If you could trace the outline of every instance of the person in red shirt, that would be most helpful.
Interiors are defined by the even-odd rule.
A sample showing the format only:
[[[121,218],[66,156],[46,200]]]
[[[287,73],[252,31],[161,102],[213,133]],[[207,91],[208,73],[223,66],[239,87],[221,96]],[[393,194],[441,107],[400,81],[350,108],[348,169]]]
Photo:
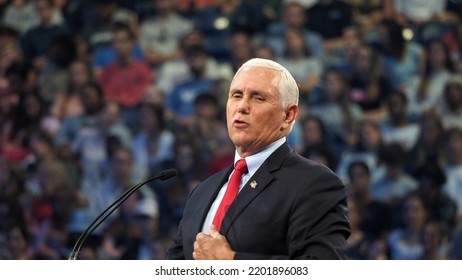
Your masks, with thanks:
[[[117,57],[115,62],[103,68],[99,78],[99,82],[103,90],[106,101],[115,101],[122,105],[122,116],[127,125],[136,125],[138,108],[143,99],[145,91],[148,86],[152,85],[153,81],[153,73],[149,66],[145,63],[134,59],[132,53],[132,48],[135,41],[135,37],[128,27],[122,26],[118,26],[114,34],[113,42]]]

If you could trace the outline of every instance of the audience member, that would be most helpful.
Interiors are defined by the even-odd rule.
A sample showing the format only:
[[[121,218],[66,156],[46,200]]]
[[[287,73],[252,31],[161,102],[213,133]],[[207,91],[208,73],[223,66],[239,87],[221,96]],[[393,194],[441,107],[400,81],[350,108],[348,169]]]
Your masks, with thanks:
[[[358,105],[349,101],[348,90],[348,84],[345,76],[340,72],[336,70],[325,70],[322,82],[322,93],[323,99],[314,106],[310,106],[310,113],[320,118],[327,128],[329,140],[337,154],[340,154],[345,148],[347,146],[352,143],[352,135],[355,122],[360,120],[362,117],[362,111]]]
[[[294,77],[299,85],[302,100],[309,100],[309,96],[313,90],[320,82],[323,70],[321,60],[318,59],[312,56],[311,51],[304,40],[303,35],[298,29],[287,28],[284,33],[284,48],[283,53],[277,60],[288,69],[292,73],[294,73]]]
[[[8,251],[10,255],[7,259],[14,260],[32,260],[36,258],[33,248],[31,248],[29,240],[29,234],[25,228],[19,225],[15,225],[10,228],[7,233],[7,244]]]
[[[461,260],[462,258],[462,227],[458,227],[458,229],[454,232],[452,241],[448,252],[448,258],[454,260]]]
[[[397,22],[391,19],[384,19],[378,26],[378,33],[377,48],[381,55],[382,66],[385,74],[391,85],[392,90],[398,90],[410,94],[418,89],[425,71],[425,62],[426,58],[425,50],[420,44],[406,40],[403,35],[403,26]]]
[[[440,103],[440,112],[443,123],[445,129],[449,129],[455,127],[462,129],[462,122],[460,121],[462,117],[462,74],[457,74],[451,76],[448,80],[443,92],[443,97]]]
[[[281,20],[273,22],[267,28],[265,33],[257,35],[254,40],[255,41],[271,46],[274,52],[277,57],[282,57],[284,53],[284,37],[287,29],[294,29],[301,33],[304,41],[312,56],[320,60],[323,60],[325,55],[323,40],[321,35],[305,27],[307,20],[307,15],[304,8],[299,1],[285,1],[282,8],[282,13]]]
[[[390,256],[392,260],[417,260],[424,254],[424,246],[422,242],[422,237],[427,217],[427,209],[422,197],[416,193],[411,193],[403,198],[403,207],[399,213],[399,216],[402,222],[401,226],[392,231],[388,236],[387,241],[390,248]]]
[[[111,162],[110,156],[112,155],[113,149],[119,147],[130,148],[132,135],[130,130],[123,122],[121,118],[121,113],[119,104],[115,102],[106,102],[99,116],[96,118],[94,123],[88,124],[79,128],[71,144],[72,153],[74,158],[77,158],[78,162],[81,167],[81,171],[82,177],[80,187],[82,191],[87,198],[91,197],[94,186],[100,184],[107,177],[108,169],[108,162]],[[100,208],[96,210],[104,210]]]
[[[191,76],[191,78],[174,86],[171,92],[167,96],[165,107],[166,107],[166,121],[170,123],[182,125],[190,125],[193,120],[194,108],[194,99],[200,94],[207,92],[220,98],[220,83],[226,82],[221,79],[207,76],[207,64],[209,55],[205,49],[200,46],[196,46],[189,49],[186,54],[186,59]]]
[[[26,179],[26,175],[24,169],[19,166],[8,161],[4,158],[0,158],[0,233],[6,233],[9,229],[15,225],[21,226],[25,226],[24,207],[23,203],[28,200],[29,194],[25,183]]]
[[[135,38],[133,33],[127,27],[119,27],[114,34],[113,44],[116,52],[117,60],[113,63],[103,68],[101,74],[97,79],[103,91],[106,101],[116,101],[121,105],[123,122],[134,131],[136,130],[137,117],[139,106],[144,98],[144,93],[147,87],[153,83],[154,75],[145,62],[135,60],[132,54],[131,50],[133,46]]]
[[[351,4],[345,1],[335,0],[318,0],[317,3],[306,10],[308,21],[307,19],[306,28],[320,34],[324,41],[324,45],[327,53],[337,48],[340,43],[341,45],[345,29],[353,24],[353,10]]]
[[[138,118],[139,118],[140,129],[134,136],[131,146],[133,151],[133,159],[135,178],[138,182],[144,180],[150,176],[154,176],[161,171],[165,164],[165,162],[173,160],[174,154],[173,152],[174,138],[173,134],[167,129],[164,117],[163,108],[152,104],[143,103],[140,109]]]
[[[68,75],[67,88],[56,95],[50,107],[50,112],[54,118],[56,118],[60,123],[65,118],[71,116],[79,116],[84,114],[84,111],[82,97],[82,91],[85,85],[93,80],[93,77],[90,66],[83,61],[77,60],[71,63],[68,67]]]
[[[341,39],[336,42],[326,54],[324,60],[324,67],[328,69],[335,69],[341,72],[345,75],[349,76],[352,71],[352,65],[353,65],[361,43],[364,39],[362,38],[358,28],[355,26],[345,27],[344,33]]]
[[[434,110],[438,106],[443,95],[446,84],[450,77],[453,70],[452,62],[450,58],[448,48],[442,41],[434,40],[429,43],[426,49],[427,55],[425,71],[420,84],[420,88],[416,91],[412,91],[408,96],[409,106],[409,114],[415,118],[419,117],[424,113]]]
[[[440,165],[434,162],[427,162],[418,168],[413,175],[419,183],[419,190],[421,193],[427,207],[428,213],[428,219],[434,221],[438,221],[442,237],[447,236],[455,230],[457,214],[457,205],[453,198],[444,192],[443,191],[443,187],[446,182],[446,176]]]
[[[443,163],[444,155],[443,145],[444,135],[444,130],[442,122],[438,114],[430,112],[429,113],[422,115],[419,121],[419,135],[414,146],[410,149],[408,159],[405,168],[406,172],[412,174],[419,167],[429,162],[433,162],[441,165]]]
[[[375,199],[393,206],[401,199],[402,199],[410,193],[418,189],[418,184],[415,179],[404,171],[404,165],[407,159],[408,154],[399,143],[392,143],[383,145],[379,152],[379,161],[384,164],[385,171],[377,180],[373,182],[370,188],[371,196]]]
[[[259,44],[255,46],[253,46],[252,51],[252,56],[266,59],[275,60],[277,59],[276,55],[273,49],[270,45],[266,44],[262,43],[264,44]]]
[[[336,170],[338,164],[338,160],[335,153],[328,147],[324,145],[319,145],[317,146],[313,146],[308,149],[303,151],[302,156],[324,165],[326,166],[333,171],[334,170]]]
[[[388,244],[386,239],[382,238],[379,238],[372,240],[367,253],[367,259],[370,260],[388,260],[391,258],[390,253],[390,247]]]
[[[457,205],[457,221],[458,225],[462,225],[462,130],[458,128],[453,128],[446,131],[443,142],[445,149],[445,153],[446,163],[442,166],[447,179],[443,189],[452,199],[456,201]]]
[[[446,255],[447,255],[446,241],[445,235],[441,226],[439,222],[435,221],[430,221],[425,224],[424,229],[422,235],[422,241],[424,249],[422,256],[418,259],[429,260],[443,260],[447,259]]]
[[[166,99],[170,95],[174,87],[182,83],[194,78],[195,74],[190,66],[188,62],[188,55],[191,55],[199,49],[205,49],[202,34],[198,29],[193,29],[181,38],[180,46],[181,44],[181,57],[179,57],[175,60],[166,62],[161,66],[157,73],[157,86]],[[231,80],[233,73],[231,64],[220,61],[209,55],[206,50],[207,56],[205,64],[204,76],[211,79],[222,80],[226,83]]]
[[[385,1],[381,0],[377,1],[361,0],[351,0],[347,2],[349,2],[352,7],[353,11],[353,20],[356,25],[358,25],[361,33],[365,37],[369,37],[375,27],[387,14],[385,7]]]
[[[396,142],[400,143],[405,150],[408,151],[414,146],[417,141],[419,134],[419,125],[411,120],[408,113],[408,100],[405,94],[400,91],[393,91],[388,96],[386,103],[387,112],[388,117],[381,123],[380,128],[384,143],[388,144],[389,143]]]
[[[68,28],[62,23],[57,23],[53,21],[53,13],[54,9],[52,0],[37,0],[35,3],[40,23],[38,26],[31,28],[24,33],[21,39],[21,45],[23,53],[27,61],[31,62],[35,69],[39,71],[43,69],[49,62],[49,52],[52,41],[56,36],[64,34],[69,34]]]
[[[369,245],[370,239],[364,231],[359,227],[362,222],[362,216],[364,213],[360,207],[353,198],[349,198],[348,201],[349,215],[348,213],[351,229],[351,233],[347,241],[348,255],[349,259],[355,260],[359,260],[366,259],[367,252]]]
[[[129,188],[135,184],[133,177],[133,154],[130,148],[122,147],[117,147],[112,151],[106,164],[107,169],[101,181],[96,181],[83,193],[86,195],[90,208],[93,213],[98,214],[105,210],[109,205],[115,201]],[[140,188],[138,192],[140,196],[140,198],[153,200],[152,203],[157,203],[157,197],[151,188]],[[113,216],[109,217],[109,221],[116,219],[119,211],[124,211],[120,209],[115,211]],[[134,196],[135,202],[136,200],[136,196]]]
[[[37,129],[42,129],[53,135],[57,128],[54,123],[50,118],[47,113],[46,105],[42,98],[36,92],[28,92],[26,93],[22,93],[19,99],[17,107],[14,108],[13,116],[9,119],[4,120],[2,127],[2,137],[1,141],[2,151],[2,155],[9,160],[19,162],[26,158],[30,153],[27,147],[27,142],[29,139],[31,132]]]
[[[382,164],[379,159],[379,152],[383,145],[382,136],[378,124],[370,120],[363,120],[356,123],[355,134],[355,143],[346,150],[340,155],[339,164],[336,173],[347,185],[348,181],[347,169],[351,162],[356,161],[362,161],[367,164],[368,168],[370,169],[372,181],[374,181],[382,174],[384,169]]]
[[[71,184],[68,173],[58,159],[42,160],[37,167],[37,181],[40,189],[38,194],[33,197],[32,206],[32,220],[27,222],[28,230],[35,235],[32,236],[37,259],[52,259],[57,260],[67,258],[68,251],[66,241],[65,243],[66,230],[65,226],[68,222],[75,206],[75,189]],[[35,226],[36,230],[31,229]]]
[[[2,76],[5,75],[8,68],[12,65],[17,61],[22,60],[23,55],[20,46],[20,38],[21,34],[13,28],[7,25],[0,24],[0,49],[1,59],[2,63],[0,64],[1,68],[1,72]]]
[[[252,57],[252,50],[251,39],[248,33],[241,31],[236,31],[231,35],[230,40],[230,56],[229,63],[232,67],[233,71],[237,71],[242,64]]]
[[[356,201],[356,206],[361,214],[362,218],[358,226],[362,232],[375,239],[384,238],[388,234],[392,227],[392,209],[388,204],[380,201],[372,197],[370,190],[372,182],[371,171],[365,162],[361,161],[352,161],[348,167],[348,176],[349,182],[347,186],[348,195]]]
[[[54,12],[61,17],[63,21],[73,34],[80,34],[83,30],[85,18],[84,17],[88,9],[88,2],[79,0],[53,0],[56,12]]]
[[[114,27],[119,25],[128,26],[133,34],[138,34],[138,16],[133,12],[120,6],[118,0],[97,0],[85,3],[87,6],[87,10],[84,16],[82,31],[79,35],[88,46],[92,53],[98,53],[98,50],[102,50],[111,46],[113,41],[114,33]]]
[[[177,169],[178,175],[165,185],[157,189],[158,193],[160,210],[160,228],[162,236],[166,238],[168,244],[172,236],[176,231],[183,214],[186,200],[194,188],[200,181],[204,179],[206,175],[210,170],[206,169],[206,165],[200,153],[199,143],[194,137],[188,127],[180,126],[174,132],[175,143],[174,144],[174,158],[172,162],[166,164],[166,168],[171,167]]]
[[[201,154],[202,160],[210,168],[208,172],[212,174],[220,168],[233,162],[233,147],[227,135],[227,130],[223,115],[221,116],[222,109],[219,104],[217,97],[208,93],[202,93],[197,96],[194,101],[194,118],[191,128],[190,126],[191,133],[198,143],[199,153]]]
[[[323,145],[329,147],[329,142],[326,127],[321,119],[315,116],[307,114],[307,116],[303,116],[300,122],[302,129],[302,136],[303,146],[300,152],[302,153],[309,150],[313,147]]]
[[[178,9],[182,14],[189,16],[187,17],[192,17],[198,13],[203,9],[210,6],[215,4],[215,0],[197,0],[193,1],[189,0],[179,0],[177,1]]]
[[[451,1],[443,0],[419,0],[415,1],[393,0],[386,0],[385,5],[391,14],[392,17],[398,22],[412,30],[414,40],[424,43],[429,40],[434,39],[444,31],[445,24],[452,22],[456,20],[456,16],[446,10],[447,3]]]
[[[37,85],[39,93],[47,104],[47,106],[53,102],[58,94],[64,91],[68,86],[68,66],[77,58],[77,47],[72,36],[65,34],[54,36],[50,43],[49,50],[49,55],[48,62],[41,70],[37,72]]]
[[[265,29],[268,22],[263,10],[264,2],[262,1],[222,0],[218,0],[197,12],[194,17],[194,25],[203,33],[204,37],[205,48],[209,54],[218,60],[230,60],[230,45],[231,35],[238,31],[244,31],[252,35]]]
[[[157,220],[159,212],[157,201],[148,197],[143,197],[138,191],[128,198],[121,206],[116,216],[108,223],[106,232],[103,237],[101,249],[99,252],[101,258],[106,259],[124,260],[147,259],[163,259],[164,254],[163,251],[156,242],[152,240],[157,234]]]
[[[53,137],[43,130],[37,129],[30,133],[27,145],[30,155],[21,162],[21,166],[26,170],[27,188],[28,192],[33,193],[39,193],[39,187],[37,175],[38,168],[41,163],[45,161],[55,160],[59,160],[59,162],[66,170],[69,183],[73,188],[77,187],[80,179],[79,166],[74,161],[67,158],[63,158],[58,155],[54,146]]]
[[[30,28],[34,27],[38,24],[39,20],[36,7],[34,1],[26,0],[15,0],[13,1],[6,1],[8,2],[4,12],[2,23],[13,28],[22,34],[29,30]]]
[[[189,19],[182,16],[177,10],[177,6],[176,1],[170,0],[153,0],[151,1],[155,11],[155,15],[152,17],[143,21],[140,30],[139,38],[146,62],[156,68],[160,67],[164,62],[174,60],[180,56],[181,50],[179,43],[181,37],[193,27],[193,22]]]
[[[73,115],[66,117],[63,119],[55,137],[55,145],[60,155],[68,158],[71,154],[71,146],[78,133],[81,128],[94,126],[97,122],[97,120],[104,107],[104,97],[100,86],[94,82],[89,82],[82,86],[81,97],[84,112],[82,115]]]
[[[383,72],[377,52],[374,48],[364,43],[361,43],[358,48],[353,61],[352,70],[350,74],[350,89],[349,98],[360,106],[363,111],[364,118],[372,120],[378,123],[382,122],[386,118],[387,114],[385,105],[385,101],[390,91],[390,85]]]

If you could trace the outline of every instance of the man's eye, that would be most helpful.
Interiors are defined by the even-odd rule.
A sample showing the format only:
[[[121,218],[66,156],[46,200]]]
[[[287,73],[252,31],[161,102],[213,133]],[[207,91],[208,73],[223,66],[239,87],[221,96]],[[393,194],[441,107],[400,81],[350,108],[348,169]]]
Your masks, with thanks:
[[[265,99],[263,97],[259,96],[255,96],[254,99],[257,101],[264,101]]]

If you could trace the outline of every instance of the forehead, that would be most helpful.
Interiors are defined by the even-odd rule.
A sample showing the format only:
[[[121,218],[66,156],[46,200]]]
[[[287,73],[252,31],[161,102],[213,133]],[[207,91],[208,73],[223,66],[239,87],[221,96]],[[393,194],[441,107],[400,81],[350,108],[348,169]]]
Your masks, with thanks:
[[[279,79],[278,71],[274,69],[262,67],[255,67],[251,66],[242,69],[235,77],[231,84],[231,90],[240,90],[249,89],[253,91],[266,92],[273,92],[277,91]]]

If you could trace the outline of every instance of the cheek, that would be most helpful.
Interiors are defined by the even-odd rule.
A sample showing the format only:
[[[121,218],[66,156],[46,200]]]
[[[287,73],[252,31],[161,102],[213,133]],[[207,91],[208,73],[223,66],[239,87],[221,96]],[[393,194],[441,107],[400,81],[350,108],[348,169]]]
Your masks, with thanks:
[[[236,111],[232,105],[231,103],[230,105],[229,99],[226,105],[226,115],[227,121],[231,120],[232,118],[233,112],[235,112]]]

